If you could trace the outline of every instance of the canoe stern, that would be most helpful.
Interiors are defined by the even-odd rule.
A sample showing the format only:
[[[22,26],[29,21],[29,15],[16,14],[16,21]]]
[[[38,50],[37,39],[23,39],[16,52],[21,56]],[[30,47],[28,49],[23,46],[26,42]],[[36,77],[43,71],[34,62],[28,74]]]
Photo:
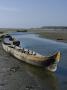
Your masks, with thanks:
[[[46,68],[50,71],[55,72],[57,70],[57,66],[60,60],[61,54],[60,56],[60,52],[58,52],[52,56],[51,55],[51,59],[54,61],[47,67]]]

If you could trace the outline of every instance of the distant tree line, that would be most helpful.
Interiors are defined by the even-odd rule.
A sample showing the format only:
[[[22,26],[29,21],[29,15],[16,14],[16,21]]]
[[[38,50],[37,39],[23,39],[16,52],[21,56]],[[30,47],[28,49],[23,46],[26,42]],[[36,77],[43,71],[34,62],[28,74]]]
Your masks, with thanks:
[[[22,30],[19,30],[18,28],[17,32],[27,32],[27,30],[26,29]]]
[[[41,29],[67,29],[67,26],[42,26]]]

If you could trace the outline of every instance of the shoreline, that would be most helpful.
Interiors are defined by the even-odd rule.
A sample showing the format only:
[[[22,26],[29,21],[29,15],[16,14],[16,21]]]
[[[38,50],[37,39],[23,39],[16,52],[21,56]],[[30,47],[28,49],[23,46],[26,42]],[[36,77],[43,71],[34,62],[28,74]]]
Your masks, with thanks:
[[[61,42],[67,43],[67,31],[63,31],[59,30],[61,31],[55,30],[57,31],[53,30],[44,30],[40,29],[42,30],[36,30],[38,29],[34,30],[30,29],[32,30],[27,30],[27,32],[31,32],[35,34],[39,34],[39,38],[40,37],[53,40]],[[1,37],[6,34],[9,34],[11,31],[10,32],[4,31],[2,32],[4,33],[0,33],[0,42],[2,38]],[[16,32],[18,31],[14,31],[12,30],[12,32]]]
[[[25,63],[20,61],[17,59],[13,57],[9,54],[4,51],[1,44],[2,43],[2,39],[1,37],[0,46],[0,78],[1,76],[0,81],[0,90],[20,90],[18,89],[25,90],[31,90],[29,89],[35,90],[33,89],[37,90],[41,90],[43,89],[45,90],[47,88],[49,90],[49,89],[54,90],[52,89],[57,89],[58,87],[63,88],[64,86],[62,86],[62,82],[65,85],[66,85],[64,81],[65,80],[66,81],[67,81],[66,79],[66,75],[64,75],[66,73],[64,73],[66,70],[66,62],[65,62],[67,54],[66,56],[66,48],[62,48],[63,58],[65,60],[62,60],[63,66],[61,67],[62,64],[60,64],[60,70],[57,71],[59,72],[53,73],[49,72],[44,70],[45,69],[33,67],[28,64]],[[35,34],[39,34],[40,36],[41,37],[50,39],[53,38],[51,39],[56,40],[56,37],[57,36],[58,38],[59,36],[59,34],[65,37],[66,38],[65,36],[66,34],[67,36],[67,33],[64,33],[64,34],[60,32],[44,32],[46,31],[42,32],[44,31],[39,32],[41,31],[36,32],[35,30]],[[60,76],[61,78],[59,78],[59,74]],[[55,35],[56,33],[56,35],[55,37],[54,33]],[[58,40],[59,42],[61,41],[59,40]],[[61,76],[63,75],[63,78]],[[65,40],[67,41],[67,39],[66,39]],[[61,71],[64,70],[63,72]],[[59,84],[60,86],[57,85]],[[64,80],[62,79],[64,78]],[[64,43],[64,40],[63,41]]]
[[[62,32],[64,31],[59,32],[61,31],[40,31],[42,30],[36,31],[37,30],[33,31],[33,33],[38,34],[39,34],[39,37],[48,39],[55,40],[55,41],[67,43],[67,31]]]
[[[37,90],[41,90],[43,88],[47,87],[49,89],[47,86],[48,85],[47,81],[49,81],[49,83],[51,82],[52,83],[56,82],[56,76],[54,75],[55,74],[41,68],[37,68],[23,62],[22,62],[15,58],[10,55],[4,51],[2,47],[1,42],[0,43],[0,49],[1,47],[0,54],[0,59],[1,57],[0,62],[0,78],[1,76],[0,81],[0,90],[20,90],[18,89],[25,90],[30,90],[31,88]],[[40,83],[42,83],[40,82],[45,83],[47,84],[47,85],[43,86],[42,87]],[[53,86],[52,85],[53,84],[49,84],[49,85],[50,86],[51,86],[51,89],[55,87]],[[37,80],[36,78],[37,76]],[[47,77],[48,76],[50,77]],[[41,81],[38,81],[39,80]]]

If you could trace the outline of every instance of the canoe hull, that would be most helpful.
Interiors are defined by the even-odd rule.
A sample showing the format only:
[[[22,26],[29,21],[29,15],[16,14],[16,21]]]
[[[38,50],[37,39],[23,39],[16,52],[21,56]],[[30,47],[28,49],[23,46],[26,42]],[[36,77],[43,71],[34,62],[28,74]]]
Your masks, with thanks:
[[[49,57],[40,55],[41,54],[33,55],[25,53],[23,53],[19,50],[21,50],[20,47],[16,47],[15,45],[15,47],[11,47],[11,45],[6,45],[3,43],[2,42],[3,49],[7,52],[15,57],[20,60],[30,64],[42,67],[44,67],[50,71],[54,72],[55,70],[56,72],[57,66],[58,61],[59,63],[60,56],[60,52],[59,52],[54,55]],[[56,54],[57,54],[57,55],[56,56]]]

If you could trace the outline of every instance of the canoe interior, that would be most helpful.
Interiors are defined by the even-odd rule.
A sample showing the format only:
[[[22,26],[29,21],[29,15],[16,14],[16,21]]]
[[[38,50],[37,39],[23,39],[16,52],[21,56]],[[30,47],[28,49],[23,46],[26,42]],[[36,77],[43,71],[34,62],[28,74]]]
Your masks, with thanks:
[[[13,45],[10,43],[2,42],[2,45],[4,50],[12,55],[18,59],[30,64],[38,66],[41,66],[47,68],[48,70],[53,72],[57,70],[57,65],[60,59],[60,52],[55,53],[54,55],[48,56],[44,56],[31,50],[27,50],[29,49],[18,47],[20,46]]]

